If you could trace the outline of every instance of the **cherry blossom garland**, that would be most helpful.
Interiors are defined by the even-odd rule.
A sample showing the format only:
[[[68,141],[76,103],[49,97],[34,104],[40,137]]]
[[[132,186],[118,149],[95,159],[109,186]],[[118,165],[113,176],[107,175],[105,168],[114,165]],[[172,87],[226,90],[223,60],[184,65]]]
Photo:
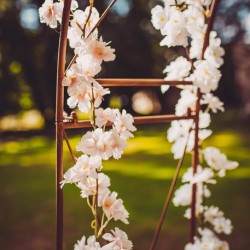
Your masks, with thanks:
[[[127,146],[126,140],[133,137],[133,133],[136,129],[133,124],[134,118],[124,110],[113,109],[109,108],[105,109],[100,108],[104,96],[110,93],[108,89],[101,86],[94,78],[101,70],[101,65],[104,60],[106,62],[115,60],[115,50],[110,47],[108,43],[104,42],[102,37],[98,37],[98,30],[94,28],[100,17],[97,9],[93,6],[94,1],[90,0],[90,4],[84,11],[79,9],[77,1],[73,0],[71,6],[71,16],[68,33],[69,46],[74,50],[76,56],[76,60],[66,72],[65,76],[62,83],[67,89],[69,97],[67,101],[69,108],[73,109],[78,108],[81,112],[90,114],[90,119],[94,130],[85,133],[75,149],[83,153],[76,161],[75,165],[67,170],[61,183],[61,187],[68,183],[75,184],[80,190],[81,197],[86,199],[94,218],[91,225],[94,231],[94,235],[87,238],[84,235],[74,246],[75,250],[93,249],[98,250],[130,250],[133,246],[126,233],[121,230],[117,227],[109,233],[105,233],[108,224],[111,220],[118,221],[128,224],[128,220],[129,214],[124,205],[122,199],[118,198],[118,194],[110,190],[110,178],[102,172],[103,165],[103,161],[112,157],[115,159],[120,159],[124,150]],[[62,0],[54,3],[53,0],[45,0],[44,4],[39,8],[40,21],[45,24],[54,29],[61,23],[64,4]],[[106,126],[108,123],[112,125],[111,129],[107,131]],[[108,242],[102,246],[99,241],[102,236],[101,242]]]
[[[169,47],[178,46],[182,46],[188,49],[187,59],[183,57],[179,57],[164,69],[163,73],[167,73],[166,80],[188,80],[193,81],[194,86],[184,87],[180,94],[181,96],[175,108],[176,115],[184,115],[190,110],[195,111],[195,107],[197,99],[197,87],[199,87],[202,94],[201,104],[204,106],[204,111],[200,111],[199,118],[199,131],[198,135],[200,144],[213,133],[208,128],[211,121],[209,112],[217,113],[217,111],[224,111],[223,103],[211,92],[217,89],[221,74],[219,68],[223,63],[224,50],[221,46],[221,40],[217,36],[216,32],[211,31],[209,35],[209,44],[202,56],[202,52],[207,25],[207,20],[211,12],[212,0],[163,0],[163,6],[157,5],[151,11],[152,17],[151,21],[155,29],[159,30],[164,37],[160,45]],[[219,250],[225,250],[229,249],[228,243],[219,239],[217,235],[223,233],[227,235],[232,232],[232,228],[231,220],[224,217],[224,213],[216,206],[204,206],[204,200],[212,195],[207,185],[216,183],[215,177],[225,177],[226,171],[238,168],[238,163],[227,159],[226,155],[220,152],[220,150],[214,147],[208,147],[200,151],[200,156],[203,160],[202,165],[198,165],[197,172],[194,176],[190,167],[182,178],[183,185],[176,191],[173,200],[174,206],[190,206],[192,197],[192,185],[197,184],[196,211],[196,218],[200,221],[199,236],[194,237],[194,243],[189,243],[185,246],[185,250],[200,250],[204,249]],[[171,150],[175,159],[181,158],[184,150],[191,152],[194,146],[194,130],[190,131],[194,126],[192,121],[186,120],[172,121],[167,137],[169,142],[173,143]],[[187,208],[184,216],[189,219],[191,218],[191,209]],[[169,86],[162,86],[162,92],[166,92]],[[187,146],[184,145],[188,139]]]

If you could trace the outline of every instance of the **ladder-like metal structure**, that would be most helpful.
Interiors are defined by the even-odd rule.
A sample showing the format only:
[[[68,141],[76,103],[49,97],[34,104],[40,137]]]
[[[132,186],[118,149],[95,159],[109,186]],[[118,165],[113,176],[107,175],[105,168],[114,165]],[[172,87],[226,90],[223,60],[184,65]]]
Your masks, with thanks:
[[[71,119],[65,119],[63,114],[64,102],[64,88],[62,83],[65,73],[66,54],[67,42],[67,36],[70,12],[71,0],[65,0],[64,5],[61,28],[60,33],[58,55],[57,78],[56,101],[56,184],[56,234],[57,232],[56,242],[57,250],[63,250],[63,191],[60,186],[60,184],[63,179],[63,141],[66,141],[70,153],[74,162],[76,161],[67,136],[67,130],[71,129],[88,128],[92,128],[90,121],[79,121],[76,116],[72,116]],[[137,117],[134,118],[136,124],[164,123],[176,120],[193,120],[194,124],[194,146],[192,160],[193,174],[196,173],[199,162],[199,140],[198,136],[199,128],[199,113],[201,109],[201,94],[199,88],[197,88],[197,97],[195,110],[182,116],[176,116],[175,114],[151,116]],[[185,85],[192,85],[192,82],[188,81],[166,81],[162,79],[96,79],[103,87],[158,87],[162,85],[176,86]],[[167,211],[182,164],[185,152],[184,151],[183,157],[179,160],[174,177],[171,184],[162,213],[150,247],[150,250],[154,249]],[[194,184],[192,190],[191,216],[190,227],[190,242],[192,242],[196,232],[196,219],[195,215],[196,193],[196,184]],[[204,52],[209,43],[209,34],[212,28],[216,8],[218,4],[219,0],[215,0],[212,4],[210,16],[208,21],[208,25],[204,41],[202,55]],[[97,28],[116,0],[113,0],[107,8],[92,31]],[[70,63],[68,68],[76,61],[76,55]]]

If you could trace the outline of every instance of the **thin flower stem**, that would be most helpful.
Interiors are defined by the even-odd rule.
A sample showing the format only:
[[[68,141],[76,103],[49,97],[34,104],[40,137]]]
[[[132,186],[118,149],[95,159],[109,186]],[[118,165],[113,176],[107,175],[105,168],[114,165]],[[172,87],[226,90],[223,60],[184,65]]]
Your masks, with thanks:
[[[95,102],[94,91],[94,87],[92,82],[91,87],[91,91],[92,97],[91,102],[92,116],[91,123],[94,129],[96,128],[95,119]]]
[[[185,49],[186,55],[188,60],[191,64],[192,71],[196,70],[195,69],[193,61],[190,56],[190,52],[188,46],[186,46]]]
[[[63,130],[63,135],[69,150],[71,156],[74,163],[76,164],[77,161],[75,155],[74,157],[73,151],[71,147],[70,143],[65,130]]]
[[[99,228],[98,230],[99,225],[99,221],[98,210],[98,178],[97,176],[96,183],[96,194],[94,207],[95,209],[95,237],[98,238],[98,234]]]
[[[85,33],[87,25],[91,17],[93,7],[94,1],[94,0],[91,1],[91,0],[88,2],[90,3],[90,7],[88,16],[84,25],[83,32],[83,37],[85,37]]]
[[[109,5],[105,10],[94,27],[92,29],[88,35],[87,36],[88,39],[89,37],[99,26],[110,10],[116,1],[117,0],[112,0],[112,1]],[[66,73],[71,67],[75,62],[78,56],[76,53],[70,62],[66,70],[65,71],[65,75]]]

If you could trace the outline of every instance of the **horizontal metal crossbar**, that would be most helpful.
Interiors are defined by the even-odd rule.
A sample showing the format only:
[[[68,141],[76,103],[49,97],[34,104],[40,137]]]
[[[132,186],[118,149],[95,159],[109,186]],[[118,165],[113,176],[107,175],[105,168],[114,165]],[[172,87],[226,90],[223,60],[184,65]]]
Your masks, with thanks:
[[[195,119],[195,115],[193,114],[189,114],[181,116],[171,115],[164,115],[148,116],[138,117],[134,117],[134,124],[143,124],[162,123],[169,122],[175,120],[180,120]],[[74,121],[67,121],[63,123],[65,129],[87,128],[88,128],[92,127],[91,123],[89,120],[83,121],[76,121],[72,120]],[[110,126],[111,124],[112,123],[108,123],[107,126]]]
[[[173,86],[184,85],[191,85],[194,84],[190,81],[167,81],[163,79],[142,79],[134,78],[136,79],[129,78],[125,79],[119,78],[115,79],[117,78],[107,79],[109,78],[105,79],[96,79],[96,81],[100,84],[105,87],[129,87],[138,87],[142,86],[149,87],[155,87],[165,85]]]

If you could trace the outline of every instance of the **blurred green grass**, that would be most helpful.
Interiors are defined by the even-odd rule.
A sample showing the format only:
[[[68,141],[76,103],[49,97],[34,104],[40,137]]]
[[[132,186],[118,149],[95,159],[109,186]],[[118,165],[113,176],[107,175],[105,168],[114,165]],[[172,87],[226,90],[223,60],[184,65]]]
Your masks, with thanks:
[[[55,175],[54,171],[55,153],[55,140],[42,135],[29,138],[7,139],[2,140],[0,150],[0,173],[1,179],[0,200],[0,249],[55,249]],[[112,224],[123,228],[134,242],[135,248],[139,250],[148,249],[155,228],[177,163],[170,152],[171,145],[167,143],[166,136],[167,125],[156,125],[152,126],[141,126],[133,139],[129,140],[129,146],[121,160],[112,160],[104,163],[104,170],[111,178],[112,185],[111,189],[117,191],[130,213],[130,223],[127,227],[119,223]],[[225,237],[230,243],[232,250],[249,250],[250,242],[249,236],[250,226],[248,213],[250,206],[249,192],[250,182],[250,139],[248,122],[241,119],[235,119],[237,114],[230,114],[218,115],[222,120],[215,120],[214,135],[206,141],[205,146],[211,145],[219,147],[221,151],[227,154],[229,159],[237,161],[241,164],[239,168],[227,174],[227,178],[219,180],[217,185],[212,187],[212,198],[206,201],[210,204],[218,205],[233,222],[235,228],[231,236]],[[89,225],[92,218],[89,212],[84,200],[79,197],[79,191],[73,185],[66,185],[64,189],[65,249],[72,249],[75,242],[84,234],[90,234]],[[157,249],[183,249],[184,244],[188,241],[188,222],[183,217],[184,208],[174,208],[171,203]],[[65,169],[69,168],[72,163],[65,144]],[[81,136],[74,135],[70,137],[73,148],[79,140]],[[190,165],[190,155],[185,159],[183,170]]]

